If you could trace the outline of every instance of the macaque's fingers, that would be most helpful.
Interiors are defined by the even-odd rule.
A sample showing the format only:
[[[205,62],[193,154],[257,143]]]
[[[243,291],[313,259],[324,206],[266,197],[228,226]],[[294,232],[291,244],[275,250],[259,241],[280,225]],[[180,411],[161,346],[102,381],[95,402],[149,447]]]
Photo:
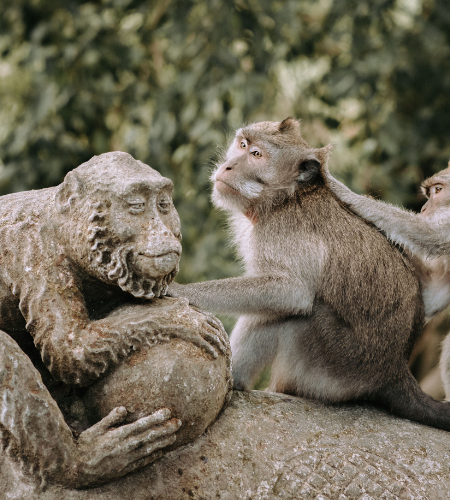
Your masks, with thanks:
[[[178,419],[172,419],[164,424],[149,430],[142,431],[140,434],[129,436],[124,441],[122,445],[122,449],[124,453],[129,454],[136,450],[144,448],[146,449],[150,449],[154,442],[158,442],[162,438],[172,435],[178,430],[181,425],[181,421]],[[152,449],[158,449],[156,447]]]
[[[124,406],[114,408],[106,417],[85,431],[80,435],[80,438],[91,438],[105,434],[109,430],[113,427],[123,422],[126,417],[129,414]]]
[[[172,297],[176,298],[184,296],[183,295],[182,291],[183,289],[183,285],[177,284],[179,283],[172,282],[169,286],[166,292],[166,295]]]

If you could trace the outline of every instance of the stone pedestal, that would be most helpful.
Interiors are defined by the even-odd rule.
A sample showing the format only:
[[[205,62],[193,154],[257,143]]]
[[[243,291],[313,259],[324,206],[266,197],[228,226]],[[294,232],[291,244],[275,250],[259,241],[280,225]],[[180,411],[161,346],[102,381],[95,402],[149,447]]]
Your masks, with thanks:
[[[391,416],[386,412],[367,405],[350,405],[334,407],[285,395],[253,391],[249,393],[235,392],[230,404],[200,438],[170,453],[146,468],[112,483],[90,490],[66,490],[52,486],[41,493],[8,462],[2,464],[2,499],[72,500],[180,500],[185,499],[260,500],[264,499],[359,500],[379,499],[442,500],[450,498],[450,433]]]

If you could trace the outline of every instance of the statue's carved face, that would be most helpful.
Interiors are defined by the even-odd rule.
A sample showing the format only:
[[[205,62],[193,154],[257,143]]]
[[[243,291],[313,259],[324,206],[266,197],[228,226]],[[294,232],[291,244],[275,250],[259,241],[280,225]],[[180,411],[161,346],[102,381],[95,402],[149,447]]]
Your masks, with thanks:
[[[109,223],[111,236],[120,243],[133,246],[136,254],[134,263],[135,271],[145,278],[159,278],[173,271],[178,264],[181,252],[180,235],[180,222],[172,201],[172,183],[167,179],[162,178],[151,181],[129,181],[120,185],[120,192],[112,193],[109,211]]]
[[[181,235],[179,218],[172,201],[172,183],[168,179],[162,177],[148,180],[128,179],[117,187],[117,191],[110,192],[104,227],[96,226],[106,230],[103,236],[99,230],[100,239],[106,236],[108,241],[103,248],[98,245],[92,250],[101,252],[101,262],[97,261],[102,269],[105,265],[109,281],[116,282],[124,290],[136,296],[149,298],[162,295],[178,271],[178,266],[181,253]],[[100,241],[96,239],[93,246]]]
[[[151,298],[163,295],[177,273],[181,250],[180,221],[172,200],[173,185],[171,181],[141,162],[134,160],[129,154],[117,152],[95,157],[69,174],[60,190],[65,212],[71,211],[71,204],[76,205],[81,212],[76,218],[76,232],[79,236],[69,235],[68,239],[80,248],[79,255],[87,255],[89,262],[87,269],[104,281],[116,284],[126,291],[137,297]],[[80,243],[80,235],[85,243]],[[80,262],[86,262],[82,256]]]

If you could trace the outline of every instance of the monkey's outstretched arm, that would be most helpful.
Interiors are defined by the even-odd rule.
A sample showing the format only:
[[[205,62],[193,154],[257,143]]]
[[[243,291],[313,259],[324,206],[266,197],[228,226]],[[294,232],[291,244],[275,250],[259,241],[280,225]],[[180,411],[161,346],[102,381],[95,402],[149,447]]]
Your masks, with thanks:
[[[351,190],[328,173],[326,179],[330,188],[341,201],[348,205],[350,209],[382,230],[390,240],[405,247],[413,254],[418,254],[431,258],[450,253],[450,240],[447,236],[450,232],[450,219],[443,219],[438,222],[428,220],[412,212],[366,196],[355,194]]]
[[[192,305],[215,313],[242,314],[271,314],[275,313],[288,314],[307,314],[311,312],[316,290],[305,281],[284,275],[267,275],[265,276],[247,276],[183,285],[173,283],[169,286],[168,295],[176,297],[186,297]]]

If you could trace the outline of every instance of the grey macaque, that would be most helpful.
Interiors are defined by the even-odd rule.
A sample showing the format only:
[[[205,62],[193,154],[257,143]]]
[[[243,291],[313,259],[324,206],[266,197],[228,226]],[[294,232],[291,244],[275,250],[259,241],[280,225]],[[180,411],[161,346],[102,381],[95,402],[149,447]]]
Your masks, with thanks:
[[[448,168],[437,173],[423,182],[420,188],[428,200],[423,206],[420,214],[413,213],[369,197],[355,194],[351,190],[328,174],[327,181],[332,191],[357,214],[376,225],[391,241],[404,247],[411,257],[423,285],[422,292],[424,301],[426,318],[430,319],[450,305],[450,163]],[[441,373],[447,399],[450,399],[450,335],[444,341],[441,359]]]
[[[193,305],[213,312],[240,315],[231,337],[235,389],[248,389],[265,366],[272,364],[270,390],[318,399],[330,403],[358,400],[369,400],[388,407],[394,414],[450,431],[450,407],[424,394],[408,369],[408,358],[423,326],[424,312],[420,281],[410,261],[374,227],[353,213],[332,193],[327,184],[326,167],[330,146],[320,149],[311,148],[302,138],[298,121],[288,118],[281,122],[262,122],[239,129],[224,159],[211,177],[214,183],[213,202],[229,213],[234,239],[246,268],[245,276],[185,285],[169,284],[169,295],[187,297]]]

